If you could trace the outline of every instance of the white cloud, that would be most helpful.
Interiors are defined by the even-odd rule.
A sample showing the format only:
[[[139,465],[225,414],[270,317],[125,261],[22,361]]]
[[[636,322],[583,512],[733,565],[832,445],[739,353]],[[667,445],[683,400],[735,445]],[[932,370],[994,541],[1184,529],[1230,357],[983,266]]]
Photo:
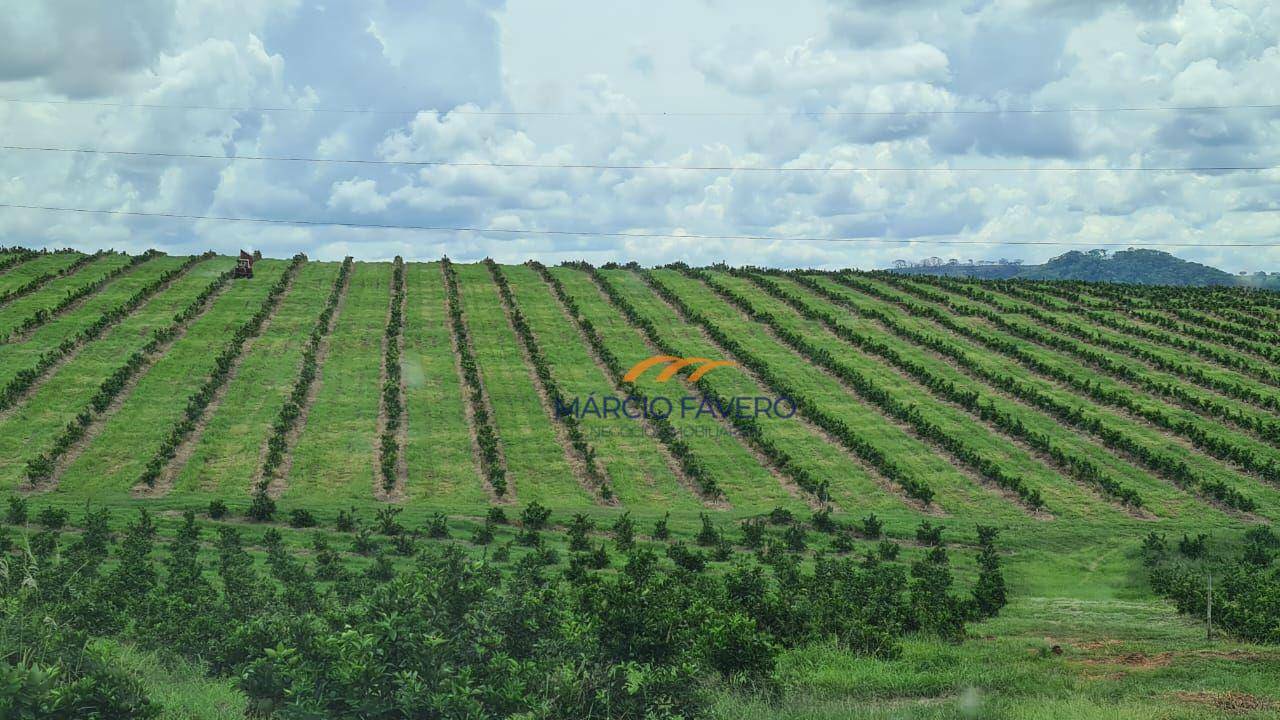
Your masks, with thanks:
[[[22,6],[0,19],[0,96],[91,99],[123,103],[293,108],[303,112],[130,109],[85,106],[0,104],[0,126],[13,144],[213,154],[462,162],[471,166],[402,166],[130,158],[96,155],[8,152],[0,156],[0,202],[195,214],[228,214],[475,228],[860,238],[852,242],[674,240],[472,232],[408,233],[344,228],[229,225],[0,210],[6,243],[233,250],[246,243],[283,256],[302,249],[317,257],[477,257],[708,262],[881,266],[895,258],[928,255],[1046,258],[1062,249],[1001,246],[1002,241],[1146,242],[1261,241],[1278,235],[1274,179],[1262,173],[1193,174],[1032,172],[849,172],[858,168],[1050,167],[1280,164],[1280,113],[1263,111],[952,115],[947,110],[1280,103],[1280,11],[1267,0],[1106,3],[1029,0],[942,3],[797,0],[784,15],[773,6],[655,0],[642,8],[584,7],[567,0],[447,3],[430,5],[154,0],[111,7],[61,0]],[[485,163],[833,168],[831,172],[671,171],[491,167]],[[1275,269],[1280,251],[1239,253],[1189,248],[1178,254],[1235,268]],[[958,248],[878,242],[953,234],[992,243]],[[308,108],[405,110],[404,114],[308,112]],[[583,113],[545,116],[500,114],[512,110]],[[663,110],[694,112],[692,117],[637,114]],[[866,115],[906,110],[928,111],[913,115]]]

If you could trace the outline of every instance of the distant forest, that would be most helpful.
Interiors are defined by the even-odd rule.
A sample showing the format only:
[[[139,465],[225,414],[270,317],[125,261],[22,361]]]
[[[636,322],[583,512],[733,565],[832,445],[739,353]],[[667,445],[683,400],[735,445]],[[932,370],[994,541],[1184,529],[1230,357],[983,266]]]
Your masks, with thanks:
[[[1169,285],[1222,285],[1280,290],[1280,272],[1262,272],[1232,274],[1204,264],[1187,261],[1165,252],[1145,249],[1131,249],[1111,253],[1102,248],[1084,252],[1072,251],[1056,257],[1041,265],[1025,265],[1019,260],[962,260],[931,257],[918,262],[899,260],[894,262],[892,270],[906,274],[974,277],[988,279],[1066,280]]]

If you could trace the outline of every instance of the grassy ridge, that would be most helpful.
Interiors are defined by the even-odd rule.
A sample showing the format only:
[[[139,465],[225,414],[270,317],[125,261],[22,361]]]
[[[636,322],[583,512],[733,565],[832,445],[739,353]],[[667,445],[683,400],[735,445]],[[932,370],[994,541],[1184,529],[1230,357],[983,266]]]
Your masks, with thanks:
[[[586,416],[581,423],[583,431],[594,447],[605,470],[613,490],[624,505],[654,505],[670,507],[678,511],[694,511],[702,504],[675,481],[656,440],[644,433],[637,422]],[[577,330],[561,311],[549,289],[534,270],[524,265],[504,271],[520,309],[531,326],[561,391],[569,401],[594,395],[599,398],[616,393],[608,376],[593,361]]]
[[[408,440],[405,450],[408,479],[405,489],[410,498],[448,507],[474,507],[488,501],[481,482],[478,462],[473,456],[464,405],[463,391],[456,370],[440,263],[409,263],[406,267],[406,304],[402,374],[405,378]]]

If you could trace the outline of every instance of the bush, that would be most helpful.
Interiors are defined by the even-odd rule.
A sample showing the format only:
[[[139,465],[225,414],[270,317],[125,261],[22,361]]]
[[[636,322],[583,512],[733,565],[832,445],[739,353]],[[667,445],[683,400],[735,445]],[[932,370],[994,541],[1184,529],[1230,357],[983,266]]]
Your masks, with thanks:
[[[52,531],[57,531],[64,528],[69,518],[69,514],[67,510],[50,506],[45,506],[37,515],[37,522],[45,528]]]
[[[935,526],[925,519],[917,529],[915,535],[917,541],[926,546],[934,547],[941,546],[943,542],[942,535],[944,528],[943,526]]]
[[[628,552],[635,546],[635,525],[628,512],[624,512],[615,522],[611,528],[613,537],[619,549],[624,552]]]
[[[447,522],[447,518],[442,512],[435,512],[428,521],[427,530],[427,536],[434,539],[442,539],[450,537]]]
[[[211,500],[208,506],[207,514],[210,519],[216,520],[220,520],[228,514],[228,508],[224,501],[219,499]]]
[[[592,530],[594,526],[591,520],[583,513],[575,514],[568,527],[569,550],[573,552],[582,552],[588,550],[590,546],[588,538],[588,533]]]
[[[701,528],[695,539],[696,543],[701,546],[708,547],[714,546],[720,543],[721,538],[720,533],[706,513],[700,514],[701,524]]]
[[[834,533],[838,527],[832,517],[832,512],[829,506],[814,512],[811,521],[812,525],[816,531],[823,533]]]
[[[356,516],[354,508],[349,512],[339,509],[335,522],[335,528],[341,532],[350,532],[354,530],[357,522]]]
[[[548,525],[551,515],[551,510],[542,505],[536,501],[533,501],[522,510],[520,515],[521,525],[527,530],[537,531],[545,529]]]
[[[652,538],[658,541],[666,540],[670,537],[670,533],[668,525],[669,521],[669,512],[655,522]]]
[[[699,573],[706,569],[707,558],[702,552],[691,550],[681,542],[677,542],[670,545],[667,550],[667,555],[678,567],[691,572]]]
[[[290,514],[289,525],[294,528],[309,528],[317,526],[317,522],[312,513],[304,509],[293,509]]]
[[[805,550],[807,545],[807,534],[802,525],[797,524],[793,524],[784,531],[784,541],[789,551],[794,552],[801,552]]]
[[[883,530],[883,523],[873,512],[861,520],[861,533],[865,538],[875,540],[881,537]]]
[[[508,519],[504,510],[502,507],[494,506],[489,508],[486,517],[487,521],[493,524],[500,525],[505,525],[509,523]]]
[[[1184,534],[1178,545],[1178,549],[1180,554],[1189,559],[1200,559],[1204,557],[1206,553],[1207,543],[1207,535],[1202,533],[1193,538]]]
[[[251,520],[258,522],[268,522],[273,518],[276,511],[276,504],[264,490],[260,490],[254,494],[250,505],[247,511],[247,517]]]
[[[6,521],[12,525],[24,525],[28,522],[29,516],[29,506],[26,498],[16,495],[10,495],[8,499],[8,507],[6,515]]]
[[[775,507],[769,514],[768,518],[771,523],[775,525],[786,525],[794,522],[794,514],[789,510],[782,507]]]
[[[764,520],[759,518],[750,518],[742,521],[741,526],[743,537],[743,545],[750,549],[759,549],[762,545],[765,537],[766,527]]]

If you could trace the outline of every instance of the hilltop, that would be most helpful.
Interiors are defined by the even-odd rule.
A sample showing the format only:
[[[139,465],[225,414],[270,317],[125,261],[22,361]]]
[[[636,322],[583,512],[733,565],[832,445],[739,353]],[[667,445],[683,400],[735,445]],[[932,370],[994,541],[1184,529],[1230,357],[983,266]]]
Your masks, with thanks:
[[[1056,280],[1178,286],[1229,286],[1280,289],[1280,273],[1261,272],[1244,275],[1235,275],[1207,265],[1184,260],[1166,252],[1144,249],[1130,249],[1112,253],[1102,250],[1068,252],[1039,265],[1027,265],[1006,261],[976,263],[946,262],[935,259],[916,265],[901,263],[891,270],[904,274],[948,276],[998,280],[1014,279],[1031,280]]]

